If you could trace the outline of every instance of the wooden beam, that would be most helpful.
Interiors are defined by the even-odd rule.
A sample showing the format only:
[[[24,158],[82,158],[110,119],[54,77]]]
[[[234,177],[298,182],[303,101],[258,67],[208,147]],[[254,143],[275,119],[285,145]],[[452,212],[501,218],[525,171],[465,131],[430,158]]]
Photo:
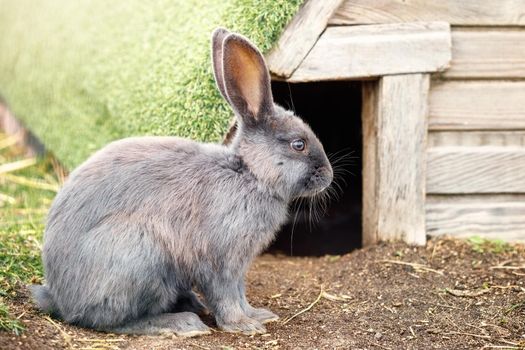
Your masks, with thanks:
[[[471,147],[482,146],[518,146],[525,147],[525,131],[431,131],[428,135],[428,147],[461,146],[467,146]]]
[[[438,196],[428,195],[426,209],[426,225],[428,234],[433,236],[446,235],[461,237],[479,236],[489,239],[500,239],[508,241],[518,241],[525,242],[525,196],[521,195],[503,196],[482,195],[472,196]]]
[[[267,60],[270,72],[274,75],[282,77],[289,77],[311,49],[321,34],[326,28],[328,20],[343,1],[341,0],[306,0],[298,12],[284,30],[277,43],[267,55]]]
[[[463,194],[486,193],[525,193],[525,147],[501,147],[483,146],[481,147],[440,147],[428,149],[427,180],[427,193],[438,194]]]
[[[442,76],[446,78],[525,78],[525,28],[506,28],[502,29],[494,28],[453,28],[452,33],[452,62],[450,68],[443,72]]]
[[[329,25],[351,25],[362,24],[395,23],[413,21],[445,21],[453,25],[482,26],[502,26],[525,25],[525,2],[521,0],[468,0],[443,0],[439,1],[431,0],[346,0],[330,20]]]
[[[409,23],[397,24],[339,27],[333,27],[327,28],[314,47],[287,81],[300,82],[327,80],[367,79],[384,75],[440,71],[448,67],[451,57],[451,45],[450,26],[444,22],[433,22],[429,23]]]
[[[426,74],[410,74],[383,77],[377,81],[363,82],[363,132],[364,136],[363,157],[363,244],[368,245],[385,240],[403,240],[410,244],[424,244],[426,240],[424,207],[425,199],[426,135],[427,133],[427,101],[430,77]]]
[[[430,96],[430,110],[429,129],[434,130],[500,130],[525,129],[525,81],[434,81],[431,87]]]
[[[26,156],[43,156],[46,152],[44,145],[24,126],[20,120],[18,120],[5,104],[0,101],[0,129],[6,134],[15,138],[16,140],[16,144],[25,149]]]

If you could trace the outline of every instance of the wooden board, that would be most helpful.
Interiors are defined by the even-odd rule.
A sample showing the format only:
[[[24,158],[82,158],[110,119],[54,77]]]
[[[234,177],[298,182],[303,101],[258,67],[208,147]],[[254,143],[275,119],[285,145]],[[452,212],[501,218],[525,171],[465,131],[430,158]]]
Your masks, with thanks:
[[[330,20],[329,25],[344,25],[390,23],[395,23],[413,21],[446,21],[453,25],[479,26],[484,25],[500,25],[504,26],[519,25],[525,25],[525,1],[521,0],[443,0],[439,1],[431,0],[346,0]]]
[[[433,22],[429,23],[411,23],[365,26],[341,27],[328,27],[316,44],[297,69],[287,81],[298,82],[328,80],[364,79],[383,75],[440,71],[448,67],[451,57],[451,47],[450,26],[444,22]]]
[[[485,193],[525,193],[525,147],[506,147],[486,146],[484,147],[440,147],[428,149],[427,178],[427,193],[438,194],[462,194]]]
[[[429,129],[434,130],[500,130],[525,129],[525,81],[434,81],[431,87],[430,96],[430,110]]]
[[[342,0],[306,0],[298,12],[284,30],[277,43],[267,55],[267,59],[270,72],[276,76],[289,77],[311,49],[321,34],[326,28],[328,20],[333,14],[342,2]]]
[[[410,74],[384,77],[377,81],[363,82],[363,132],[364,136],[363,163],[363,244],[367,245],[386,240],[403,240],[410,244],[424,244],[426,240],[424,207],[425,199],[425,182],[427,118],[427,102],[429,83],[429,74]]]
[[[489,239],[500,239],[510,241],[518,241],[525,242],[525,196],[521,195],[507,196],[462,196],[458,197],[452,196],[429,196],[427,197],[426,212],[426,226],[428,235],[449,235],[457,237],[464,237],[479,236]]]
[[[520,146],[525,147],[525,131],[430,131],[428,137],[428,147],[457,146],[468,146],[472,147],[481,146]]]
[[[442,73],[445,78],[525,78],[525,28],[507,28],[503,29],[493,28],[453,28],[452,33],[452,62],[450,68]]]
[[[17,140],[16,144],[26,150],[25,155],[29,157],[39,156],[43,156],[46,152],[44,145],[16,118],[6,105],[0,102],[0,130]]]

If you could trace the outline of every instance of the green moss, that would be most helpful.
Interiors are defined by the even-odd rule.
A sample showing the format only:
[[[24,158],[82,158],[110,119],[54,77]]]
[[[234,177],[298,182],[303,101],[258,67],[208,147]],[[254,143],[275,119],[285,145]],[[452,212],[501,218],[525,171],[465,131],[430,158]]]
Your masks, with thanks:
[[[207,141],[220,140],[232,114],[215,89],[209,60],[210,34],[215,27],[222,26],[246,35],[264,50],[269,49],[298,8],[302,0],[256,0],[190,1],[156,0],[152,1],[122,0],[109,2],[101,0],[43,0],[0,0],[0,53],[0,92],[15,113],[45,144],[69,168],[76,166],[95,150],[114,139],[132,135],[177,135]]]

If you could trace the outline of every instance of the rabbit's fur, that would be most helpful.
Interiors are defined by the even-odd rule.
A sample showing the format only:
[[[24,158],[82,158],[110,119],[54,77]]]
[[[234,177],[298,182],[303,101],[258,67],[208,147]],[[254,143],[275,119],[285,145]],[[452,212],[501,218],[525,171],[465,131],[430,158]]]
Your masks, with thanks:
[[[49,213],[44,239],[43,257],[47,285],[32,286],[33,296],[41,309],[72,324],[112,332],[147,334],[170,332],[188,336],[210,332],[195,313],[212,312],[219,327],[223,330],[250,334],[264,332],[264,323],[278,318],[268,310],[252,308],[245,297],[244,276],[252,260],[274,239],[274,235],[286,220],[289,202],[298,197],[315,195],[330,185],[333,173],[322,146],[312,131],[301,119],[273,103],[268,72],[262,55],[246,38],[218,28],[212,36],[214,73],[219,90],[232,107],[238,119],[237,129],[229,145],[205,144],[175,137],[141,137],[124,139],[110,144],[96,153],[73,172],[56,197]],[[291,141],[304,139],[307,145],[303,151],[292,149]],[[193,287],[203,295],[207,308],[198,300]]]

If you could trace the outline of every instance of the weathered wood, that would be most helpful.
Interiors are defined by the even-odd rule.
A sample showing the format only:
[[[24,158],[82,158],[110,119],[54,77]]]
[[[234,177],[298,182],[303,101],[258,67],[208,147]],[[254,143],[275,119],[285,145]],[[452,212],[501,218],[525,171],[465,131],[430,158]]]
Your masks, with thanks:
[[[372,245],[376,243],[380,240],[379,227],[380,223],[379,221],[382,208],[376,205],[376,201],[380,194],[378,146],[379,139],[378,130],[378,125],[381,111],[379,104],[379,89],[380,85],[379,81],[366,81],[362,83],[362,106],[363,158],[362,180],[363,184],[362,211],[362,242],[363,246]]]
[[[503,29],[491,28],[453,28],[452,33],[452,62],[450,68],[442,73],[444,77],[449,78],[525,78],[525,28],[507,28]]]
[[[483,147],[444,147],[432,148],[428,149],[427,178],[427,193],[438,194],[501,193],[525,193],[525,147],[499,147],[485,146]]]
[[[525,131],[430,131],[428,137],[428,147],[453,146],[469,146],[473,147],[480,146],[520,146],[525,147]]]
[[[292,82],[300,82],[326,80],[363,79],[386,75],[425,72],[434,72],[442,70],[448,67],[451,57],[451,45],[450,26],[444,22],[419,23],[411,23],[365,26],[333,27],[327,28],[310,52],[288,80]]]
[[[367,245],[384,240],[403,240],[410,244],[424,244],[426,239],[424,207],[425,199],[426,134],[427,128],[427,101],[430,77],[426,74],[409,74],[383,77],[377,81],[364,82],[363,91],[363,131],[364,135],[363,164],[363,244]]]
[[[344,25],[390,23],[395,23],[411,21],[446,21],[453,25],[465,25],[469,26],[492,25],[525,25],[525,2],[521,0],[443,0],[439,1],[431,0],[346,0],[330,20],[329,25]]]
[[[438,196],[428,195],[426,207],[426,226],[428,235],[448,235],[459,237],[479,236],[489,239],[500,239],[510,241],[518,241],[525,242],[525,196],[521,195],[505,196],[480,195],[474,196]]]
[[[496,130],[525,129],[525,81],[446,81],[442,82],[436,81],[431,85],[430,98],[430,106],[429,129],[434,130],[456,130],[460,129],[469,130]]]
[[[329,19],[342,2],[342,0],[306,0],[298,12],[284,30],[277,43],[267,55],[267,60],[269,67],[271,73],[278,76],[289,77],[313,46],[326,27]]]
[[[0,101],[0,129],[7,135],[15,137],[17,140],[16,144],[25,149],[26,155],[31,157],[45,154],[45,146],[23,125],[21,121],[17,119],[5,104]]]

